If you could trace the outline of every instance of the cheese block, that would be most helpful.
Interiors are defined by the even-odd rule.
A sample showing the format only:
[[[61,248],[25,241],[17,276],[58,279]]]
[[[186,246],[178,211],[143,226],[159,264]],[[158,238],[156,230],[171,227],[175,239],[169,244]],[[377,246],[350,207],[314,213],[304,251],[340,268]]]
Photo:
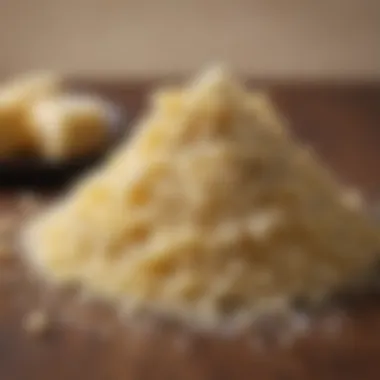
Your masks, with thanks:
[[[88,96],[66,94],[44,99],[33,104],[30,110],[28,120],[37,151],[38,155],[52,161],[57,161],[85,156],[89,154],[93,154],[104,148],[108,141],[110,136],[110,122],[108,105],[99,99]]]
[[[28,124],[28,111],[32,104],[39,99],[49,96],[59,91],[61,82],[60,78],[53,74],[47,73],[40,73],[21,77],[11,80],[3,85],[0,89],[0,158],[6,158],[19,155],[33,150],[33,143]]]
[[[15,107],[12,105],[5,105],[0,103],[0,159],[9,158],[18,155],[24,151],[28,150],[28,146],[30,139],[24,120],[24,115],[19,108]]]
[[[123,143],[106,162],[76,185],[65,198],[31,223],[25,234],[27,255],[32,265],[45,277],[59,284],[78,283],[93,294],[116,300],[133,312],[142,306],[203,324],[215,325],[227,321],[247,321],[263,313],[288,307],[297,296],[316,301],[363,276],[378,257],[380,242],[380,231],[362,209],[346,201],[346,191],[314,153],[297,141],[282,123],[267,98],[246,90],[227,72],[215,68],[176,93],[165,92],[157,95],[150,110],[137,126],[131,139]]]

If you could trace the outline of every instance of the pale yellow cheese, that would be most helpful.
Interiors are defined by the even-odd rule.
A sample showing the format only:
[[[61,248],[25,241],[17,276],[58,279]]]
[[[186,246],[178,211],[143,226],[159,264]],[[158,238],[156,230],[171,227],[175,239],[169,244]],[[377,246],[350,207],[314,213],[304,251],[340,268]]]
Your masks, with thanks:
[[[38,155],[50,160],[61,160],[80,157],[97,152],[106,146],[109,139],[110,133],[108,106],[104,102],[92,97],[67,94],[44,99],[34,103],[29,112],[29,122],[30,128],[35,144]]]
[[[24,113],[17,106],[5,104],[1,104],[0,100],[0,159],[16,156],[27,150],[30,139],[30,136],[24,120]]]
[[[0,88],[0,158],[16,156],[33,150],[33,143],[28,124],[27,115],[30,106],[36,101],[57,92],[60,88],[60,78],[50,73],[40,73],[31,75],[19,77],[4,84]]]
[[[62,82],[62,78],[57,74],[49,72],[36,72],[25,75],[18,76],[9,80],[3,84],[0,93],[0,99],[1,103],[23,103],[27,105],[31,102],[42,97],[48,96],[61,90]]]
[[[218,322],[228,318],[250,317],[280,305],[288,305],[297,295],[316,299],[362,275],[378,256],[380,245],[379,230],[360,207],[352,207],[342,200],[346,191],[322,165],[314,154],[294,140],[282,124],[277,126],[278,117],[268,112],[268,101],[255,98],[223,71],[214,70],[177,94],[160,95],[129,141],[124,143],[101,167],[74,187],[69,195],[31,224],[26,233],[26,245],[29,259],[42,274],[59,283],[78,282],[91,292],[126,302],[132,311],[139,305],[145,305],[202,322]]]
[[[258,118],[261,123],[266,123],[274,128],[282,129],[285,123],[285,121],[281,115],[277,111],[270,99],[269,95],[260,91],[259,91],[246,94],[244,101],[247,106],[247,110],[252,111],[252,118]],[[180,111],[184,100],[184,93],[181,89],[169,88],[156,92],[153,97],[153,106],[162,112],[175,113]]]

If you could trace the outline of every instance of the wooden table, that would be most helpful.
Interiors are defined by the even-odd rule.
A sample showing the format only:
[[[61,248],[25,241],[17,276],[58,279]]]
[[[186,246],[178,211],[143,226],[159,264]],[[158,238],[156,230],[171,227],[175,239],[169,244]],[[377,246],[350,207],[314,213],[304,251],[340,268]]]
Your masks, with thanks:
[[[275,333],[272,328],[261,326],[260,331],[249,335],[224,337],[186,330],[180,326],[144,320],[128,322],[117,316],[110,306],[90,304],[85,306],[78,296],[56,294],[39,285],[18,260],[12,256],[0,258],[0,380],[76,380],[155,379],[159,380],[288,379],[322,379],[327,380],[380,379],[380,298],[376,294],[357,297],[341,310],[335,308],[324,310],[312,317],[312,324],[307,333],[300,331],[296,338],[289,341],[286,335]],[[380,191],[380,177],[376,168],[380,161],[380,84],[346,85],[294,84],[271,84],[269,89],[277,105],[290,120],[293,128],[300,137],[314,146],[336,171],[344,182],[360,188],[373,200]],[[151,83],[105,84],[93,84],[88,87],[100,91],[128,108],[131,118],[139,112]],[[42,308],[51,321],[50,329],[46,335],[34,337],[24,329],[25,319],[29,311]],[[19,213],[16,191],[12,193],[8,191],[0,194],[0,215],[15,215]]]

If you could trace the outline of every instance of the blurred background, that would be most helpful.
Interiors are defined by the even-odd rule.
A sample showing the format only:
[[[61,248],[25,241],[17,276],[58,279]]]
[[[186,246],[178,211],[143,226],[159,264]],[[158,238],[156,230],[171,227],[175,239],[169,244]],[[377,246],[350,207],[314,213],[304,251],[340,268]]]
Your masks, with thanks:
[[[0,44],[1,50],[0,75],[4,76],[32,69],[56,69],[66,73],[92,77],[152,77],[170,74],[180,74],[194,71],[211,62],[225,61],[235,69],[252,77],[285,78],[374,80],[380,78],[380,0],[163,0],[159,1],[131,0],[1,0],[0,23]]]

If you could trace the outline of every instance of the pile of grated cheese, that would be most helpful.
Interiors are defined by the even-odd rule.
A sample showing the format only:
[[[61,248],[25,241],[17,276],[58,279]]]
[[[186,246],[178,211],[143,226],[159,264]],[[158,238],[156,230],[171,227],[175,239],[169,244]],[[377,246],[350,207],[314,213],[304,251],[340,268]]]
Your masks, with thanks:
[[[79,283],[93,294],[125,302],[132,311],[142,306],[150,306],[166,313],[214,323],[229,318],[251,316],[288,303],[298,296],[316,299],[353,279],[373,263],[380,248],[380,232],[362,209],[346,199],[346,191],[321,164],[311,151],[294,140],[267,98],[259,93],[249,93],[223,70],[215,68],[182,90],[169,90],[156,93],[150,112],[136,128],[134,136],[123,144],[104,164],[81,182],[60,202],[32,223],[27,232],[26,246],[30,260],[45,276],[60,284]]]

